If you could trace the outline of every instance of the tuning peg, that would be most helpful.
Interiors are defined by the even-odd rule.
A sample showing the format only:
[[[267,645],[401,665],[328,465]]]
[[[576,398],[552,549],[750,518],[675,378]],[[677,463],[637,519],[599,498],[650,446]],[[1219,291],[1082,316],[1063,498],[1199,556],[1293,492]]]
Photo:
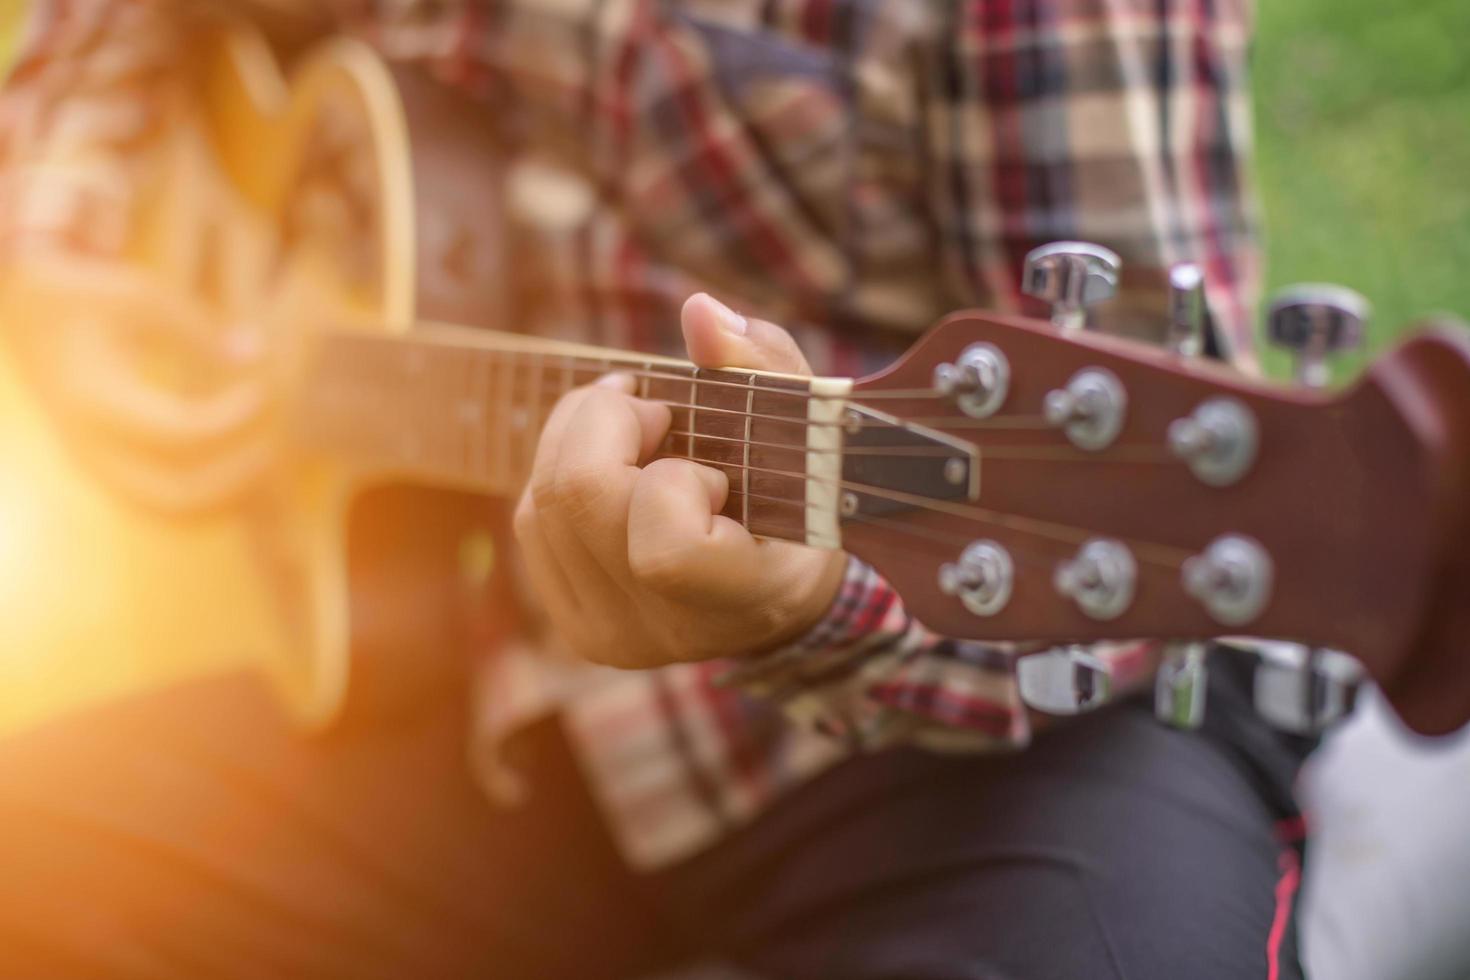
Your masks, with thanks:
[[[1065,241],[1048,244],[1032,250],[1025,259],[1022,288],[1026,294],[1051,303],[1053,324],[1063,330],[1082,329],[1085,325],[1086,307],[1112,297],[1116,293],[1121,261],[1116,253],[1102,246],[1084,242]]]
[[[1170,644],[1165,650],[1155,681],[1155,714],[1159,721],[1176,728],[1188,730],[1197,729],[1203,722],[1208,679],[1205,644],[1196,642]]]
[[[1051,715],[1073,715],[1087,712],[1106,704],[1112,697],[1113,680],[1111,668],[1086,647],[1068,646],[1022,657],[1017,664],[1017,681],[1022,701],[1031,708]]]
[[[989,343],[980,342],[970,345],[954,363],[945,362],[937,365],[933,373],[933,385],[939,393],[955,400],[962,410],[973,417],[981,418],[993,415],[1003,404],[1008,393],[1011,374],[1009,363],[1000,349]]]
[[[1362,668],[1346,653],[1289,643],[1262,642],[1256,650],[1261,659],[1256,671],[1255,702],[1257,711],[1275,727],[1299,734],[1315,734],[1350,711]],[[1371,306],[1363,296],[1345,287],[1320,284],[1304,284],[1286,289],[1277,295],[1269,307],[1267,326],[1270,341],[1296,354],[1295,376],[1299,383],[1317,389],[1330,383],[1329,356],[1362,347]]]
[[[1259,659],[1254,676],[1254,702],[1257,712],[1274,727],[1294,734],[1316,735],[1352,711],[1357,688],[1364,672],[1360,664],[1349,655],[1335,650],[1310,648],[1301,644],[1258,640],[1254,648]]]
[[[1169,305],[1170,315],[1167,345],[1173,352],[1188,357],[1198,356],[1203,350],[1204,323],[1203,271],[1196,263],[1178,263],[1171,268],[1169,274]]]
[[[1267,322],[1268,336],[1272,343],[1295,353],[1297,382],[1312,387],[1324,387],[1330,380],[1328,360],[1331,355],[1360,348],[1363,344],[1371,306],[1363,296],[1345,287],[1320,284],[1305,284],[1288,288],[1277,295],[1269,307]]]
[[[975,541],[965,549],[958,562],[944,564],[939,571],[938,583],[942,593],[960,598],[969,610],[979,616],[991,616],[1001,611],[1009,601],[1014,585],[1014,564],[1009,552],[999,543],[989,540]]]

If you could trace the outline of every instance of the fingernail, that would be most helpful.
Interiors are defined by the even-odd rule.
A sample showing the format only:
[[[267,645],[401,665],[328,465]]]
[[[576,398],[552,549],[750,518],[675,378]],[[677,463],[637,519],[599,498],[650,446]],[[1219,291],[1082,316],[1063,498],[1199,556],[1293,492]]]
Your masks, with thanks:
[[[748,322],[746,318],[713,297],[705,294],[717,312],[721,327],[729,333],[736,336],[745,336],[748,329]]]
[[[633,386],[633,377],[625,372],[615,372],[603,376],[595,382],[595,386],[614,388],[626,392],[631,390]]]

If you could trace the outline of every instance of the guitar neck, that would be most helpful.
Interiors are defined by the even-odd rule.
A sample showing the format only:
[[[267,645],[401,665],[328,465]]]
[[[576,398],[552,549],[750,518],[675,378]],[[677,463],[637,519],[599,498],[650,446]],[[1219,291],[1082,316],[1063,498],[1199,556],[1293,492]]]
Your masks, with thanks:
[[[811,379],[749,371],[700,369],[687,362],[456,326],[430,324],[403,335],[340,331],[324,334],[315,350],[294,421],[297,438],[307,449],[339,458],[367,476],[404,479],[513,497],[528,480],[539,435],[559,397],[614,370],[634,375],[640,397],[669,405],[672,423],[659,455],[688,458],[725,471],[731,491],[723,513],[758,535],[829,547],[840,547],[838,528],[841,428],[850,382],[844,379]]]

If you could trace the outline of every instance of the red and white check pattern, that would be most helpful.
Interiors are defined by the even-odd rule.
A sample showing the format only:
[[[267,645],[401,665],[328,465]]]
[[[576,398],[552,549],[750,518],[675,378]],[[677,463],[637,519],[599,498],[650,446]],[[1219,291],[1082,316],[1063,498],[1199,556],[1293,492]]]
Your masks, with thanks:
[[[1250,12],[1247,0],[961,0],[945,4],[870,0],[318,0],[340,27],[486,101],[514,161],[508,188],[522,323],[535,331],[623,348],[665,351],[678,347],[677,308],[700,287],[792,329],[821,373],[857,374],[886,362],[932,320],[955,307],[1025,308],[1016,286],[1024,253],[1047,240],[1081,238],[1114,247],[1127,264],[1121,296],[1104,311],[1101,327],[1150,339],[1161,336],[1167,266],[1186,258],[1204,265],[1217,346],[1250,368],[1256,255],[1244,156],[1249,145],[1246,73]],[[477,748],[490,789],[513,796],[517,784],[495,752],[509,732],[545,710],[560,710],[611,825],[635,865],[655,867],[702,849],[852,750],[910,740],[950,749],[1024,745],[1030,732],[1004,652],[930,635],[873,571],[854,561],[830,618],[793,647],[736,664],[692,664],[643,673],[601,671],[515,650],[488,659]],[[58,245],[117,255],[126,242],[132,208],[149,181],[148,135],[189,109],[186,35],[201,5],[185,0],[40,0],[26,52],[0,102],[0,254]],[[1131,646],[1108,654],[1132,670],[1148,660]]]

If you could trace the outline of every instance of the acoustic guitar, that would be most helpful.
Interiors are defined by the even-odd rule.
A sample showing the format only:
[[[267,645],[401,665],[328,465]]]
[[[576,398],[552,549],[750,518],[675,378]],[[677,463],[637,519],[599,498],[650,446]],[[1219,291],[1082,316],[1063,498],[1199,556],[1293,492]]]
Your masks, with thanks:
[[[83,456],[66,450],[22,385],[3,377],[5,479],[0,504],[13,529],[0,544],[0,650],[38,678],[81,670],[78,650],[141,658],[149,671],[90,684],[87,697],[239,663],[262,667],[303,722],[321,725],[339,714],[351,684],[353,657],[385,593],[355,598],[347,534],[353,503],[375,487],[405,483],[454,489],[472,500],[513,497],[526,478],[540,426],[560,394],[616,368],[637,376],[641,396],[670,404],[674,422],[663,451],[721,467],[731,478],[726,514],[760,536],[846,550],[877,567],[926,625],[953,636],[1048,645],[1107,639],[1269,636],[1352,652],[1416,730],[1444,733],[1470,720],[1470,674],[1459,661],[1470,642],[1470,342],[1446,332],[1417,336],[1383,357],[1346,393],[1267,385],[1182,353],[1072,329],[1080,303],[1107,289],[1112,271],[1105,250],[1066,246],[1037,252],[1027,286],[1058,299],[1055,323],[970,311],[947,316],[887,371],[859,380],[696,369],[683,361],[582,347],[479,328],[496,322],[496,246],[467,222],[495,212],[493,180],[463,180],[465,154],[494,148],[473,120],[347,40],[327,44],[286,83],[257,39],[232,33],[218,38],[207,87],[208,130],[178,158],[217,161],[209,192],[168,195],[137,260],[209,279],[216,290],[277,290],[298,331],[280,480],[249,507],[183,522],[148,513],[99,482]],[[353,188],[345,217],[316,205],[322,180]],[[1333,326],[1306,316],[1294,324],[1309,347]],[[463,515],[493,531],[497,517],[466,504]],[[200,272],[200,255],[231,274]],[[271,227],[265,248],[250,226]],[[29,714],[9,702],[8,721]]]

